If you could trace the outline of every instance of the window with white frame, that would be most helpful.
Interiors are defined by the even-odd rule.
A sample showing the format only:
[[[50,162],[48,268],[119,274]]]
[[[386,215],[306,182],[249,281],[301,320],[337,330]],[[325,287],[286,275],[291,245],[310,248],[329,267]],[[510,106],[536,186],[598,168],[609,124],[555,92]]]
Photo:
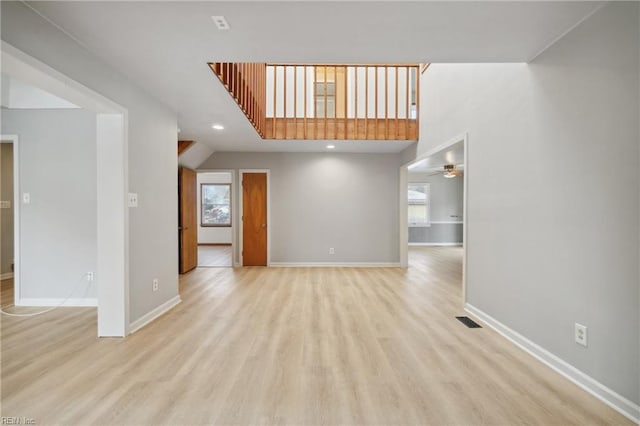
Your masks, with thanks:
[[[410,183],[408,186],[408,225],[411,227],[430,226],[430,183]]]
[[[201,226],[206,227],[231,227],[231,184],[223,184],[201,183]]]

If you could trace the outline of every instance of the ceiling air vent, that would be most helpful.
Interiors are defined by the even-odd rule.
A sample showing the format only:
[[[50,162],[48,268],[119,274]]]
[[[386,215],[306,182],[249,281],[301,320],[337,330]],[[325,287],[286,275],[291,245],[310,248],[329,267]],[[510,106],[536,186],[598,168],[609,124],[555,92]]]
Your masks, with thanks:
[[[231,28],[230,27],[224,16],[212,16],[212,18],[215,24],[219,30],[228,30]]]

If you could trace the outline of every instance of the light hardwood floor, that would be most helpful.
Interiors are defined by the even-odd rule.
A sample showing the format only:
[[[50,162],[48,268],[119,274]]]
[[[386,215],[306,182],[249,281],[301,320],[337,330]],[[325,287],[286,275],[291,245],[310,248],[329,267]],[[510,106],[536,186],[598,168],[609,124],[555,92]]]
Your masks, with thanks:
[[[198,245],[198,267],[232,267],[232,245]]]
[[[319,425],[371,424],[494,425],[539,424],[547,425],[632,424],[626,419],[488,329],[468,329],[453,317],[461,314],[461,250],[457,248],[417,248],[410,251],[411,268],[199,268],[180,280],[182,303],[167,314],[126,339],[96,339],[96,310],[84,308],[64,308],[34,319],[2,318],[2,415],[35,417],[37,424],[102,425],[264,424]],[[10,289],[3,285],[2,298],[12,297]]]

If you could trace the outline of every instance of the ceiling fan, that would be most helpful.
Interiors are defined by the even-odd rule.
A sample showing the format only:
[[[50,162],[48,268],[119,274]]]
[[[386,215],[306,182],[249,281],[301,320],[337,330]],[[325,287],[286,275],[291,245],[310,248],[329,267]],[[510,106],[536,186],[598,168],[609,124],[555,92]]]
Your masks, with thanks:
[[[461,165],[457,166],[453,164],[446,164],[441,167],[437,169],[433,169],[432,168],[433,172],[427,174],[427,176],[432,176],[437,175],[442,173],[445,178],[453,178],[458,176],[462,176],[463,173],[461,169],[465,166]]]
[[[454,178],[462,175],[462,172],[456,169],[456,166],[453,164],[447,164],[443,166],[444,170],[444,172],[443,176],[446,178]]]

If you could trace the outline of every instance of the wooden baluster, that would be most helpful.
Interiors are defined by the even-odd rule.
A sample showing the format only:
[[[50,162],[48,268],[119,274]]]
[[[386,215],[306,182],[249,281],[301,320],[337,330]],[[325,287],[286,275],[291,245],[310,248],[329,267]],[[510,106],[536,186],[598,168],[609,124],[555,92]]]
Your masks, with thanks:
[[[384,68],[385,82],[384,88],[385,98],[385,138],[383,139],[389,140],[388,117],[388,67],[386,64]]]
[[[399,131],[398,126],[399,128],[398,113],[398,104],[399,100],[398,85],[398,72],[399,74],[398,66],[395,66],[395,130],[396,136],[395,134],[395,139],[399,139]]]
[[[304,127],[303,132],[304,139],[307,139],[307,67],[305,64],[304,69],[304,110],[303,123]]]
[[[354,140],[357,139],[358,115],[358,68],[356,65],[355,69],[354,86]]]
[[[343,116],[344,122],[344,135],[342,139],[348,139],[347,132],[348,104],[347,100],[348,96],[348,85],[347,87],[348,71],[347,73],[348,68],[346,66],[342,67],[344,71],[344,118]]]
[[[378,80],[379,76],[378,77],[379,71],[379,67],[375,66],[374,68],[375,72],[375,138],[377,141],[378,137],[378,88],[379,84]]]
[[[246,108],[244,96],[245,95],[244,74],[244,68],[245,64],[241,62],[238,66],[239,82],[239,89],[238,91],[240,100],[241,108],[246,114]]]
[[[335,66],[333,67],[334,81],[334,93],[333,97],[334,101],[334,117],[333,115],[334,123],[334,139],[337,139],[338,126],[337,107],[338,109],[337,94],[338,90],[337,67]]]
[[[293,67],[294,71],[294,139],[298,139],[297,113],[297,81],[298,67],[297,65]]]
[[[369,77],[369,66],[365,66],[365,97],[364,101],[365,109],[364,132],[364,140],[368,139],[368,123],[369,119],[368,114],[368,99],[369,87],[368,83]]]
[[[327,132],[327,97],[327,67],[325,64],[324,69],[324,138],[322,139],[328,139]]]
[[[316,91],[317,83],[317,67],[315,66],[313,67],[314,71],[313,90],[314,113],[314,139],[318,139],[318,127],[317,106],[317,95]]]
[[[275,140],[276,136],[276,130],[277,104],[276,100],[277,94],[277,71],[278,67],[277,66],[273,66],[274,75],[273,94],[273,115],[272,119],[273,129],[273,137]]]
[[[420,81],[420,73],[418,72],[418,68],[417,66],[413,69],[415,69],[416,81],[416,97],[415,101],[416,107],[416,139],[418,139],[419,125],[419,118],[420,116],[419,111]]]
[[[410,92],[409,88],[410,78],[410,67],[406,66],[406,79],[405,84],[406,88],[405,117],[405,140],[409,139],[408,138],[409,130],[410,102]]]
[[[254,83],[253,78],[254,77],[253,70],[253,63],[248,63],[247,67],[248,71],[247,76],[247,88],[248,88],[247,92],[248,98],[247,97],[248,102],[249,116],[250,114],[252,124],[257,131],[255,120],[253,100],[254,87]]]
[[[286,64],[283,68],[283,109],[284,121],[283,119],[284,129],[283,138],[287,140],[287,129],[288,125],[287,108],[287,82],[288,78],[287,73],[287,68]]]

